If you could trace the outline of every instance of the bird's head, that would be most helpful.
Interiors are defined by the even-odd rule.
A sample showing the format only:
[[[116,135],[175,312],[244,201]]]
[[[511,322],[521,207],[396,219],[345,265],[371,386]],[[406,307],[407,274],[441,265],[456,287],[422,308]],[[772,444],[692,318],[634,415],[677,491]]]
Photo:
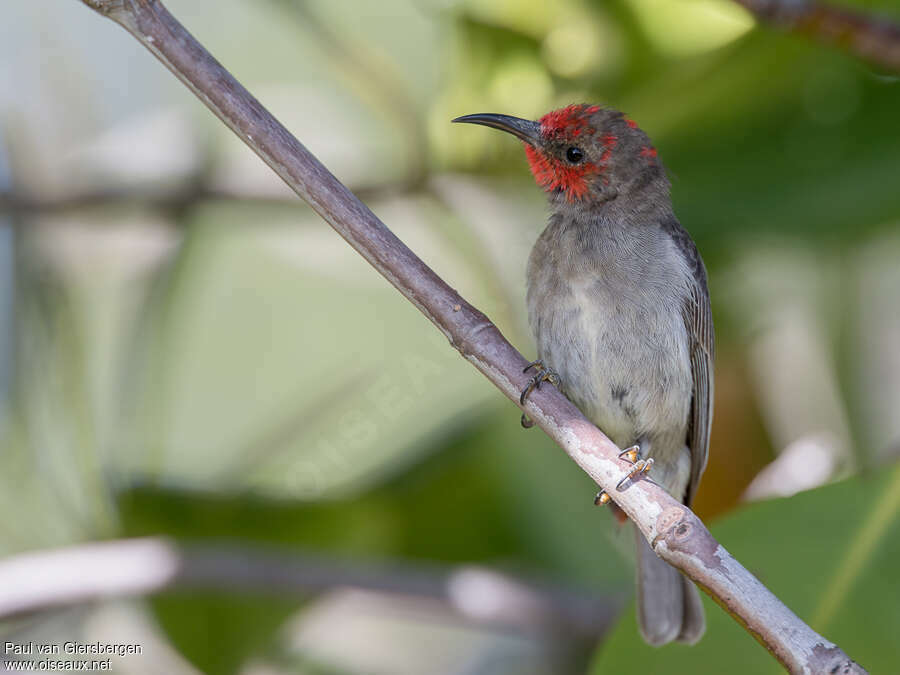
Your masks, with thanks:
[[[523,141],[530,168],[537,183],[555,198],[570,202],[605,203],[624,193],[635,192],[643,186],[658,183],[658,177],[668,186],[663,168],[647,135],[619,111],[597,105],[577,104],[551,112],[534,121],[499,114],[483,113],[457,117],[453,122],[478,124],[502,130],[515,135]]]

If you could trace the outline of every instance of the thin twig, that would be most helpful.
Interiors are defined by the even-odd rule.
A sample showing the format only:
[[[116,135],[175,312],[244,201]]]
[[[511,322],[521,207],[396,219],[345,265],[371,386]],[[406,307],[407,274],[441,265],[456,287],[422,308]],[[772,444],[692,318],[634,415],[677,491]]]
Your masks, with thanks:
[[[75,211],[123,206],[128,207],[141,207],[168,213],[180,213],[204,202],[240,202],[245,205],[268,207],[282,207],[305,208],[304,204],[299,202],[289,193],[282,195],[262,191],[240,190],[217,187],[207,184],[203,176],[199,174],[186,178],[181,186],[170,192],[161,193],[149,187],[130,189],[99,189],[58,196],[31,196],[15,190],[0,190],[0,216],[11,215],[22,218],[51,215],[67,214]],[[355,193],[361,198],[373,200],[388,199],[421,191],[424,185],[417,180],[413,182],[405,180],[381,185],[361,186],[355,189]]]
[[[734,0],[760,19],[777,27],[810,36],[823,42],[845,48],[871,63],[900,73],[900,26],[885,18],[879,18],[809,0]]]
[[[449,570],[346,560],[236,545],[184,544],[158,536],[79,545],[19,554],[0,561],[0,621],[50,609],[95,602],[117,597],[150,595],[171,589],[212,589],[303,597],[340,588],[351,588],[437,600],[465,620],[530,633],[564,633],[572,639],[596,639],[608,630],[621,608],[623,598],[603,596],[583,590],[550,588],[483,567],[467,566]]]
[[[81,0],[125,27],[180,79],[330,225],[436,325],[458,351],[509,398],[516,401],[528,378],[522,373],[527,360],[509,344],[490,320],[439,278],[210,55],[157,0]],[[715,539],[692,512],[650,481],[641,481],[620,492],[615,489],[628,470],[617,457],[620,450],[592,424],[556,389],[549,385],[535,392],[522,409],[603,489],[608,492],[635,523],[660,556],[692,578],[757,638],[790,671],[796,673],[865,673],[844,652],[811,629],[733,558]]]

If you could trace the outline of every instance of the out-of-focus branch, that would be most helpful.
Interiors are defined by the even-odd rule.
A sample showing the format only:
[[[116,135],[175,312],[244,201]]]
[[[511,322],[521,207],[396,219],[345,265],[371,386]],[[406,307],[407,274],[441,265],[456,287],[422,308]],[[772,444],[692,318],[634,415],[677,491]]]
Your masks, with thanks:
[[[62,214],[83,209],[103,208],[119,206],[142,206],[160,211],[180,213],[203,202],[218,202],[239,201],[245,204],[264,206],[284,206],[303,207],[301,203],[289,195],[285,196],[259,191],[239,191],[208,185],[201,176],[187,179],[180,188],[163,193],[139,188],[132,190],[115,189],[86,191],[62,196],[31,196],[12,191],[0,191],[0,215],[10,214],[16,217],[26,217]],[[379,199],[404,195],[427,188],[419,179],[361,187],[354,190],[360,198]]]
[[[405,84],[395,74],[390,63],[358,41],[344,39],[341,34],[331,28],[319,17],[306,0],[273,0],[278,4],[285,5],[310,39],[314,40],[328,57],[330,65],[349,79],[361,96],[372,98],[376,108],[397,128],[403,130],[407,137],[407,154],[410,166],[408,170],[413,182],[422,185],[427,177],[427,140],[416,103]]]
[[[330,225],[436,325],[458,351],[508,397],[516,402],[528,378],[522,372],[526,362],[485,315],[470,305],[427,266],[297,140],[155,0],[81,0],[125,27],[180,79]],[[837,647],[812,630],[739,563],[715,539],[691,511],[649,480],[616,489],[628,470],[618,458],[619,449],[594,426],[555,387],[547,386],[535,392],[523,409],[625,511],[660,556],[696,581],[793,673],[841,672],[845,674],[866,672]]]
[[[45,610],[128,596],[144,596],[170,589],[237,591],[303,597],[340,588],[353,588],[436,600],[466,620],[499,628],[533,632],[566,634],[573,639],[595,639],[607,631],[621,608],[622,598],[544,587],[493,570],[472,566],[449,570],[415,568],[408,566],[356,562],[230,545],[184,545],[165,538],[149,537],[80,545],[58,549],[25,553],[0,560],[0,620]]]
[[[900,26],[888,19],[875,17],[809,0],[734,0],[763,21],[777,27],[811,36],[821,41],[839,46],[874,64],[900,73]]]
[[[13,372],[15,341],[14,337],[15,323],[14,319],[16,284],[16,239],[15,220],[0,211],[0,409],[5,405],[9,391]],[[13,182],[12,168],[10,164],[5,130],[0,127],[0,191],[11,189]]]

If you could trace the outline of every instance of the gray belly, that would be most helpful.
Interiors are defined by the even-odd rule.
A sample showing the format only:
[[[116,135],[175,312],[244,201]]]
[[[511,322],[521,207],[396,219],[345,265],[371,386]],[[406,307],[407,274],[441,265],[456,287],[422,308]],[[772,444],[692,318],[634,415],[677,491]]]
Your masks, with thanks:
[[[675,463],[684,447],[692,389],[687,335],[681,312],[681,284],[640,284],[636,287],[616,287],[596,278],[583,282],[572,282],[557,278],[552,294],[531,284],[529,288],[529,318],[540,358],[561,375],[563,392],[621,448],[637,443],[654,446],[654,456],[665,461],[668,454]]]

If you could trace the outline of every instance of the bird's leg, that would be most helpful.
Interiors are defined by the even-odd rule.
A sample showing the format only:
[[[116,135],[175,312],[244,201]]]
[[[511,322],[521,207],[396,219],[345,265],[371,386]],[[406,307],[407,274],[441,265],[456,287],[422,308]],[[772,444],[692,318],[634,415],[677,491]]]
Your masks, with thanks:
[[[616,486],[617,491],[622,491],[627,483],[636,477],[640,478],[647,474],[654,464],[654,460],[649,457],[644,459],[640,458],[640,445],[635,445],[624,450],[619,454],[619,458],[624,460],[631,464],[632,468],[629,472]]]
[[[637,473],[646,473],[653,464],[653,460],[649,459],[645,461],[639,459],[640,449],[640,445],[635,445],[626,449],[619,453],[618,458],[624,460],[638,468],[632,470],[626,478],[617,485],[617,488],[630,478]],[[602,490],[595,495],[594,504],[597,506],[603,506],[610,502],[611,498],[606,491]],[[637,464],[640,460],[643,463],[639,466]]]
[[[536,370],[535,375],[531,378],[526,386],[522,391],[520,395],[520,404],[524,405],[530,393],[535,389],[539,389],[542,382],[547,381],[558,387],[561,382],[560,376],[553,370],[545,367],[542,360],[539,359],[530,363],[523,369],[523,373],[526,373],[533,368]],[[524,428],[531,428],[535,423],[523,413],[521,419],[521,423]]]

